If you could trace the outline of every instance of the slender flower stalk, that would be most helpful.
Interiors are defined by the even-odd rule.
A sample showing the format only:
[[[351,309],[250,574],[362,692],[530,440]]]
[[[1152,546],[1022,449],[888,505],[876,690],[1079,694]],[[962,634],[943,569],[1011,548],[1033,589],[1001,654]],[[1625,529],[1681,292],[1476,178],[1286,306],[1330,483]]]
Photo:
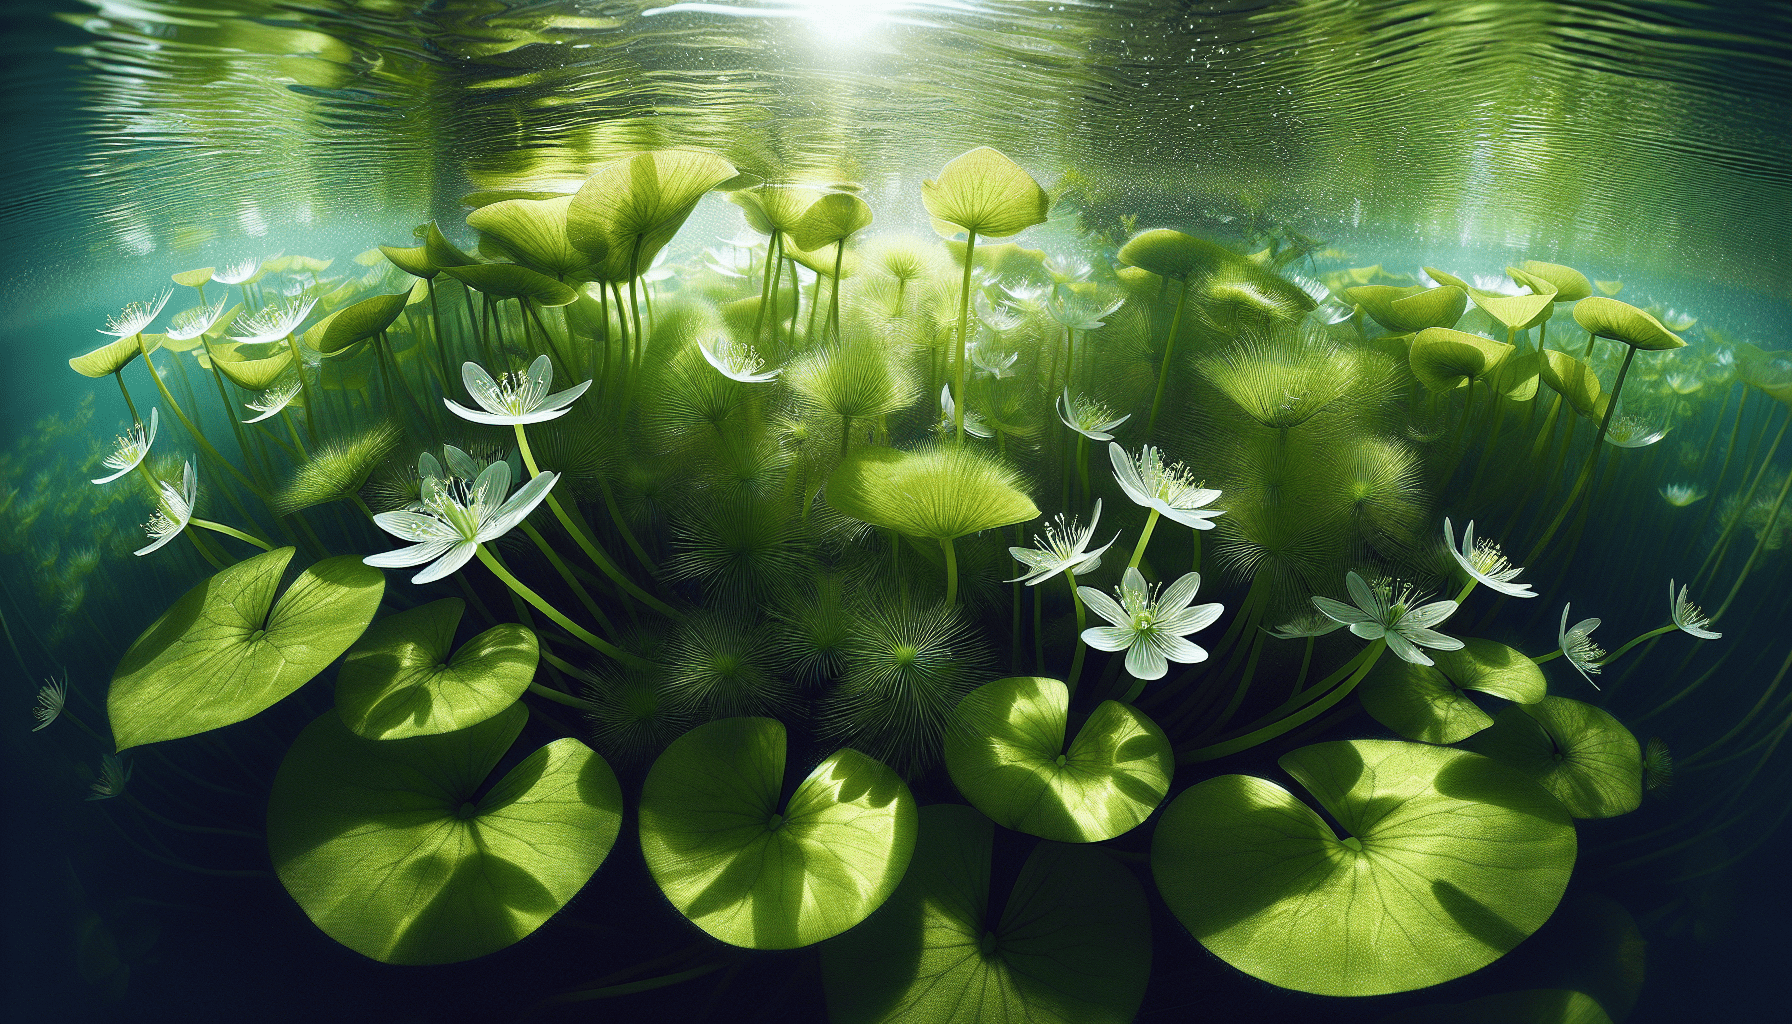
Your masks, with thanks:
[[[1197,530],[1214,529],[1211,520],[1224,511],[1205,507],[1220,496],[1220,491],[1207,488],[1195,480],[1181,463],[1164,464],[1160,450],[1150,445],[1144,445],[1136,461],[1116,442],[1110,442],[1109,453],[1116,480],[1130,499],[1149,510],[1147,521],[1129,562],[1130,569],[1138,566],[1160,515]]]
[[[147,428],[142,422],[135,423],[116,439],[114,451],[103,459],[103,464],[115,471],[105,477],[93,479],[92,483],[102,485],[113,481],[138,468],[142,463],[156,438],[159,422],[158,409],[152,406]]]

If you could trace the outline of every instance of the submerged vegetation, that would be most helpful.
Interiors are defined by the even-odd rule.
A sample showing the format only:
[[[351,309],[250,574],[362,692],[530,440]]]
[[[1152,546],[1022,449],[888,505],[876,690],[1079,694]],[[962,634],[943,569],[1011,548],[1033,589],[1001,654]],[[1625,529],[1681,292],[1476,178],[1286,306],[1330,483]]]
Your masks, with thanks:
[[[550,924],[625,841],[706,952],[567,993],[578,1000],[673,985],[737,962],[735,951],[817,947],[829,1014],[838,1021],[1130,1020],[1152,971],[1151,914],[1168,913],[1219,960],[1272,986],[1327,996],[1377,996],[1437,985],[1494,964],[1552,918],[1577,872],[1626,873],[1727,833],[1744,853],[1772,831],[1752,812],[1786,803],[1777,753],[1792,707],[1760,660],[1724,673],[1764,693],[1720,738],[1638,742],[1631,728],[1687,700],[1718,670],[1685,671],[1727,612],[1786,616],[1784,592],[1761,593],[1767,567],[1784,579],[1792,478],[1776,459],[1792,416],[1788,357],[1623,302],[1573,268],[1527,259],[1501,278],[1321,265],[1318,241],[1279,228],[1236,246],[1089,210],[1087,233],[1054,219],[1041,250],[1002,240],[1046,224],[1053,195],[1004,154],[982,147],[953,160],[916,196],[944,240],[879,234],[857,188],[771,181],[706,152],[648,151],[599,167],[575,190],[480,193],[462,231],[432,223],[343,264],[291,255],[173,275],[184,294],[165,334],[149,333],[171,294],[131,303],[99,329],[116,339],[69,361],[78,374],[113,380],[131,415],[115,444],[46,464],[49,440],[0,456],[10,553],[53,551],[29,576],[58,618],[46,645],[77,635],[87,581],[134,554],[201,579],[121,652],[98,720],[83,682],[36,689],[39,731],[70,721],[111,741],[89,798],[140,808],[127,783],[177,761],[123,759],[192,743],[292,699],[315,713],[283,734],[264,833],[275,877],[321,931],[387,964],[448,964],[498,951]],[[1667,622],[1606,653],[1569,607],[1615,599],[1589,560],[1619,542],[1651,545],[1672,568]],[[1575,820],[1623,816],[1722,763],[1745,780],[1658,829],[1580,836]],[[752,234],[687,260],[666,253],[711,192],[738,206]],[[1667,530],[1612,511],[1660,495]],[[99,435],[92,403],[45,435]],[[1663,457],[1667,438],[1704,438],[1688,466]],[[147,540],[110,524],[120,503],[148,520]]]

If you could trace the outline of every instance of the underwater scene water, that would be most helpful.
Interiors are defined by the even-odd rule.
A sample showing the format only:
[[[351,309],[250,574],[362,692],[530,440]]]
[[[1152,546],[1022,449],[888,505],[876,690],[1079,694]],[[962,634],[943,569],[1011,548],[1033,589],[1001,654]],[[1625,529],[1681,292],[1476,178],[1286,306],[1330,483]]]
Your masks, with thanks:
[[[12,147],[1,213],[0,582],[9,684],[6,1009],[8,1020],[1425,1021],[1583,1022],[1783,1019],[1792,710],[1792,15],[1782,3],[1034,3],[957,0],[431,3],[91,0],[3,5],[0,62]]]

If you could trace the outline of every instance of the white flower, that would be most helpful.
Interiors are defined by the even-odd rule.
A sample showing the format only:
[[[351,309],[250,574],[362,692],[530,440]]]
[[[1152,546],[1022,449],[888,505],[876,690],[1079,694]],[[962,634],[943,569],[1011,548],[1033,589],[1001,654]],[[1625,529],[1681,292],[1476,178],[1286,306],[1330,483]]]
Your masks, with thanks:
[[[1460,547],[1456,545],[1451,521],[1447,516],[1444,521],[1446,545],[1453,557],[1464,570],[1479,583],[1497,592],[1508,596],[1526,598],[1538,596],[1528,584],[1512,582],[1523,571],[1523,567],[1511,566],[1497,543],[1483,539],[1476,543],[1473,520],[1467,524]]]
[[[1721,638],[1722,634],[1708,629],[1710,622],[1701,609],[1691,603],[1688,595],[1689,587],[1683,585],[1675,596],[1674,580],[1670,579],[1669,587],[1670,611],[1673,624],[1682,631],[1702,640],[1712,640]]]
[[[172,296],[173,290],[171,286],[147,302],[132,301],[117,314],[108,317],[106,327],[97,329],[99,333],[121,338],[138,334],[158,316]]]
[[[135,423],[115,439],[115,450],[103,459],[103,464],[116,471],[107,476],[91,480],[95,484],[107,484],[136,469],[146,456],[156,438],[159,422],[159,414],[156,407],[152,407],[147,427],[141,422]]]
[[[1047,525],[1045,535],[1035,535],[1036,548],[1012,546],[1008,549],[1013,557],[1027,566],[1028,571],[1017,579],[1029,586],[1035,586],[1068,569],[1073,573],[1087,573],[1099,567],[1102,554],[1117,541],[1119,533],[1107,544],[1091,552],[1085,549],[1095,533],[1103,503],[1097,498],[1091,522],[1086,528],[1079,528],[1074,518],[1068,520],[1062,513]]]
[[[375,523],[390,534],[414,542],[411,546],[364,557],[365,564],[382,568],[407,567],[434,562],[411,580],[418,584],[432,582],[455,572],[475,555],[479,545],[502,537],[526,518],[546,497],[559,475],[546,471],[530,480],[507,499],[511,478],[509,463],[499,461],[485,468],[472,483],[460,477],[425,476],[422,483],[421,511],[394,511],[374,515]]]
[[[1659,492],[1668,503],[1676,507],[1685,507],[1697,502],[1706,497],[1708,492],[1697,485],[1690,484],[1671,484],[1662,486]]]
[[[772,380],[781,373],[782,367],[766,371],[764,361],[750,344],[742,344],[727,336],[719,336],[712,342],[699,342],[699,349],[711,366],[728,378],[743,383],[757,383]]]
[[[1144,446],[1136,463],[1117,442],[1110,442],[1109,452],[1116,479],[1128,497],[1140,506],[1152,509],[1183,525],[1202,530],[1213,529],[1212,519],[1224,511],[1204,508],[1220,496],[1221,491],[1206,488],[1196,482],[1181,463],[1165,465],[1159,450],[1149,445]]]
[[[723,249],[709,248],[705,250],[703,264],[705,268],[721,276],[732,278],[745,278],[750,268],[753,256],[752,250],[726,243]]]
[[[301,381],[296,375],[262,392],[255,398],[246,403],[246,408],[255,411],[258,415],[240,422],[247,424],[263,421],[281,412],[300,392],[302,385]]]
[[[131,766],[115,754],[104,754],[98,776],[90,786],[90,792],[86,799],[90,801],[113,798],[122,794],[131,774]]]
[[[950,393],[950,385],[942,385],[941,400],[942,416],[937,428],[942,432],[951,432],[955,430],[954,423],[955,404]],[[985,424],[981,415],[966,408],[963,418],[964,431],[973,437],[986,438],[992,437],[992,430]]]
[[[1052,290],[1046,305],[1047,313],[1060,324],[1072,330],[1088,331],[1104,327],[1105,318],[1117,311],[1124,302],[1124,296],[1114,298],[1110,301],[1084,296],[1062,284]]]
[[[160,504],[150,520],[145,525],[145,530],[153,542],[134,552],[138,556],[144,556],[162,547],[185,529],[194,515],[197,493],[196,473],[192,462],[188,461],[184,466],[182,483],[179,489],[165,481],[158,481],[161,498]]]
[[[48,678],[38,692],[34,712],[38,724],[31,730],[35,732],[40,731],[47,727],[60,715],[66,704],[68,683],[66,673],[62,679]]]
[[[1091,399],[1073,398],[1067,386],[1058,404],[1059,419],[1067,426],[1093,441],[1110,441],[1114,438],[1110,431],[1130,419],[1130,414],[1111,419],[1111,411],[1104,405]]]
[[[1605,442],[1623,448],[1639,448],[1653,444],[1665,437],[1668,432],[1667,427],[1651,429],[1650,425],[1639,419],[1630,415],[1620,414],[1613,417],[1608,425]]]
[[[484,411],[471,410],[444,397],[444,404],[458,416],[474,422],[495,425],[520,425],[551,420],[565,414],[571,404],[588,390],[592,382],[586,381],[558,393],[549,394],[553,373],[550,357],[542,355],[535,360],[525,373],[507,372],[495,380],[479,365],[470,361],[463,363],[463,381],[469,393]]]
[[[1022,280],[1014,284],[1003,286],[1003,292],[1008,296],[1009,304],[1024,312],[1042,310],[1044,302],[1050,290],[1049,286]]]
[[[1047,256],[1043,262],[1043,267],[1056,284],[1086,281],[1093,272],[1093,267],[1088,260],[1079,255],[1061,256]]]
[[[1011,352],[1004,355],[994,350],[993,346],[980,337],[969,349],[968,353],[972,364],[982,371],[998,379],[1002,379],[1012,374],[1012,369],[1018,358],[1018,352]]]
[[[1111,652],[1126,650],[1125,667],[1129,674],[1140,681],[1164,678],[1170,662],[1190,664],[1207,660],[1207,651],[1185,639],[1185,635],[1212,625],[1224,608],[1217,603],[1188,607],[1200,586],[1200,574],[1192,572],[1182,576],[1155,598],[1138,569],[1128,566],[1118,591],[1119,603],[1097,589],[1078,586],[1078,593],[1084,603],[1112,625],[1087,628],[1081,638],[1092,648]]]
[[[254,276],[261,264],[261,260],[251,257],[239,261],[219,270],[215,270],[212,279],[226,285],[236,285],[244,283]]]
[[[1418,648],[1452,651],[1463,648],[1464,642],[1428,628],[1448,619],[1458,607],[1457,601],[1446,600],[1422,604],[1410,585],[1403,587],[1398,597],[1393,596],[1392,584],[1380,581],[1373,587],[1354,571],[1347,573],[1347,588],[1356,608],[1325,597],[1315,596],[1310,599],[1320,612],[1350,628],[1351,632],[1364,640],[1385,639],[1390,650],[1408,663],[1429,666],[1435,663]]]
[[[249,333],[240,335],[230,335],[233,340],[250,344],[278,341],[287,337],[302,324],[316,303],[316,298],[309,298],[302,301],[288,301],[269,305],[253,314],[238,320],[235,326]]]
[[[1023,317],[1004,305],[993,305],[984,294],[979,293],[974,300],[975,313],[979,322],[993,331],[998,333],[1016,328],[1023,322]]]
[[[204,305],[192,308],[175,315],[165,333],[168,338],[177,341],[187,341],[198,337],[213,328],[224,312],[224,300],[208,306]]]
[[[1691,373],[1669,372],[1664,378],[1672,390],[1681,395],[1691,394],[1701,389],[1703,382],[1696,372]]]
[[[1586,618],[1577,623],[1571,630],[1568,626],[1569,610],[1571,605],[1565,603],[1558,632],[1559,648],[1567,659],[1595,689],[1599,688],[1591,679],[1591,674],[1598,674],[1602,667],[1599,662],[1607,653],[1591,640],[1591,633],[1602,623],[1600,618]]]
[[[1315,612],[1301,615],[1284,624],[1269,630],[1271,635],[1284,640],[1308,638],[1326,635],[1344,626],[1342,622],[1320,613]]]

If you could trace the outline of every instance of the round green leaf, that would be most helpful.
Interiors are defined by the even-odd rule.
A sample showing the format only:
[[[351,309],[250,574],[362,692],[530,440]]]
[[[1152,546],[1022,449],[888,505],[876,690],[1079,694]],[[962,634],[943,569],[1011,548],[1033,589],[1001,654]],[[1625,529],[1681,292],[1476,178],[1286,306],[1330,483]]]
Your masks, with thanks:
[[[1243,257],[1220,245],[1170,229],[1151,229],[1134,236],[1118,252],[1118,260],[1125,265],[1140,268],[1162,277],[1185,279],[1198,272],[1205,273],[1243,261]]]
[[[465,266],[451,266],[442,268],[444,272],[476,290],[496,299],[516,298],[531,301],[542,306],[563,306],[574,302],[578,296],[574,289],[558,280],[516,264],[476,264]]]
[[[1592,997],[1582,992],[1564,989],[1534,989],[1490,995],[1458,1003],[1436,1004],[1410,1008],[1381,1018],[1382,1024],[1512,1024],[1519,1021],[1528,1024],[1612,1024],[1612,1019]]]
[[[1593,284],[1585,275],[1571,267],[1534,260],[1526,260],[1519,264],[1518,269],[1543,280],[1555,289],[1554,302],[1576,301],[1592,294]]]
[[[823,975],[830,1017],[836,1024],[1120,1024],[1132,1020],[1143,998],[1151,961],[1150,922],[1142,889],[1133,876],[1097,847],[1039,842],[1025,863],[995,922],[988,919],[993,825],[975,810],[958,804],[922,808],[920,838],[908,873],[885,907],[861,926],[827,943],[822,950]]]
[[[621,787],[605,760],[574,738],[562,738],[534,751],[479,798],[483,781],[511,745],[529,716],[521,704],[461,732],[383,741],[356,737],[332,711],[315,720],[294,742],[276,775],[268,812],[268,842],[276,874],[310,919],[331,938],[377,961],[396,964],[439,964],[468,960],[501,949],[532,933],[582,888],[605,859],[619,833],[622,811]]]
[[[439,271],[449,268],[476,265],[479,261],[450,242],[433,221],[425,229],[424,256],[430,266]]]
[[[1456,743],[1488,727],[1494,721],[1464,693],[1471,688],[1523,704],[1543,700],[1547,688],[1542,672],[1528,657],[1510,647],[1481,638],[1465,638],[1462,650],[1432,652],[1435,667],[1414,664],[1398,659],[1381,659],[1357,690],[1364,707],[1375,719],[1406,739],[1435,744]]]
[[[1167,905],[1205,947],[1238,969],[1277,986],[1323,995],[1360,996],[1405,991],[1440,983],[1476,971],[1509,951],[1548,919],[1563,894],[1575,857],[1575,832],[1561,805],[1529,779],[1491,760],[1459,750],[1393,741],[1326,742],[1292,751],[1279,762],[1349,834],[1340,838],[1320,816],[1279,784],[1238,774],[1208,779],[1172,800],[1154,834],[1151,867]]]
[[[593,280],[601,274],[602,259],[596,260],[570,242],[567,230],[567,212],[574,198],[568,195],[546,199],[507,199],[478,209],[467,215],[467,224],[482,233],[481,252],[491,249],[498,258],[518,263],[558,279]]]
[[[851,194],[838,192],[824,195],[812,204],[790,233],[801,250],[814,251],[845,239],[870,225],[873,219],[872,211],[863,199]]]
[[[1097,842],[1123,834],[1143,822],[1167,794],[1174,768],[1173,748],[1160,728],[1136,708],[1110,700],[1099,705],[1066,750],[1068,688],[1059,680],[1034,677],[1012,677],[979,686],[957,705],[962,728],[948,732],[944,754],[954,784],[976,808],[1002,826],[1060,842],[1077,843]]]
[[[1585,362],[1569,354],[1551,349],[1541,351],[1542,361],[1537,365],[1541,380],[1563,397],[1578,414],[1584,417],[1592,417],[1600,414],[1603,396],[1601,384],[1595,371]]]
[[[1451,328],[1462,316],[1468,300],[1465,290],[1453,280],[1441,287],[1428,289],[1421,286],[1364,285],[1346,288],[1346,294],[1351,302],[1362,307],[1368,315],[1388,331],[1401,334],[1413,333],[1429,328]]]
[[[1640,746],[1632,733],[1605,710],[1568,698],[1551,696],[1533,704],[1508,706],[1495,720],[1492,728],[1469,739],[1468,748],[1509,765],[1539,782],[1576,818],[1605,818],[1623,814],[1640,807],[1642,788],[1642,762]]]
[[[122,369],[146,350],[153,353],[160,345],[154,340],[164,336],[147,334],[139,336],[125,336],[69,360],[70,367],[82,375],[97,379],[114,373]]]
[[[212,349],[212,363],[223,376],[239,387],[247,390],[260,391],[271,387],[283,376],[293,364],[290,350],[284,349],[277,350],[274,355],[263,358],[238,358],[241,349],[215,345]]]
[[[196,288],[211,281],[215,267],[204,267],[171,275],[171,280],[178,285]]]
[[[733,182],[738,172],[730,163],[713,153],[667,150],[641,153],[605,164],[592,174],[575,193],[567,211],[567,231],[570,242],[593,260],[605,264],[604,280],[627,280],[651,266],[654,256],[671,240],[706,192]]]
[[[448,597],[391,615],[374,623],[348,652],[337,679],[336,707],[345,724],[356,734],[371,739],[394,739],[456,731],[487,720],[516,702],[535,675],[539,654],[536,636],[522,625],[504,622],[474,637],[449,658],[455,631],[464,611],[464,601]]]
[[[1619,341],[1641,350],[1665,350],[1683,347],[1686,343],[1647,312],[1616,299],[1604,296],[1590,296],[1579,301],[1574,308],[1574,318],[1579,325],[1593,335]]]
[[[1006,237],[1047,220],[1049,205],[1048,195],[1032,176],[999,150],[980,146],[949,161],[936,180],[923,181],[922,200],[941,235],[952,235],[951,226],[975,233],[979,237]]]
[[[1022,478],[1002,463],[967,446],[939,445],[908,452],[887,448],[861,447],[851,452],[829,476],[825,491],[827,503],[847,516],[912,537],[945,540],[1037,518],[1039,510],[1021,490]]]
[[[750,228],[762,234],[771,235],[777,232],[792,233],[811,207],[822,198],[824,193],[818,189],[797,185],[763,184],[756,187],[739,190],[729,194],[728,201],[741,208]]]
[[[704,724],[673,741],[650,769],[641,797],[640,826],[644,858],[657,883],[678,910],[715,938],[746,948],[787,949],[813,944],[855,926],[886,900],[906,870],[915,843],[916,809],[908,788],[889,767],[852,749],[843,749],[820,762],[780,810],[778,801],[784,777],[786,736],[783,723],[767,718],[730,718]]]
[[[1509,274],[1521,284],[1534,289],[1530,294],[1508,295],[1478,290],[1470,294],[1476,305],[1501,324],[1512,330],[1528,330],[1549,319],[1552,314],[1556,293],[1554,286],[1548,281],[1514,268],[1508,268]]]
[[[321,353],[331,354],[371,338],[390,327],[409,302],[410,294],[409,290],[395,294],[375,295],[330,313],[305,333],[304,339],[311,348]]]
[[[1413,339],[1408,354],[1409,364],[1414,375],[1425,388],[1435,394],[1466,386],[1470,381],[1484,377],[1514,351],[1514,346],[1448,328],[1432,327],[1418,332]]]
[[[339,657],[365,630],[383,596],[384,574],[352,555],[328,558],[310,567],[275,601],[279,580],[296,549],[287,547],[249,558],[219,572],[188,591],[132,644],[115,671],[108,699],[108,713],[119,752],[137,745],[193,735],[247,719],[295,691]]]
[[[1535,349],[1527,349],[1502,360],[1486,378],[1490,385],[1500,394],[1513,401],[1528,402],[1535,398],[1539,385],[1542,356]]]
[[[439,268],[429,261],[426,247],[406,248],[382,245],[378,247],[390,262],[404,272],[422,279],[431,279],[439,273]]]

